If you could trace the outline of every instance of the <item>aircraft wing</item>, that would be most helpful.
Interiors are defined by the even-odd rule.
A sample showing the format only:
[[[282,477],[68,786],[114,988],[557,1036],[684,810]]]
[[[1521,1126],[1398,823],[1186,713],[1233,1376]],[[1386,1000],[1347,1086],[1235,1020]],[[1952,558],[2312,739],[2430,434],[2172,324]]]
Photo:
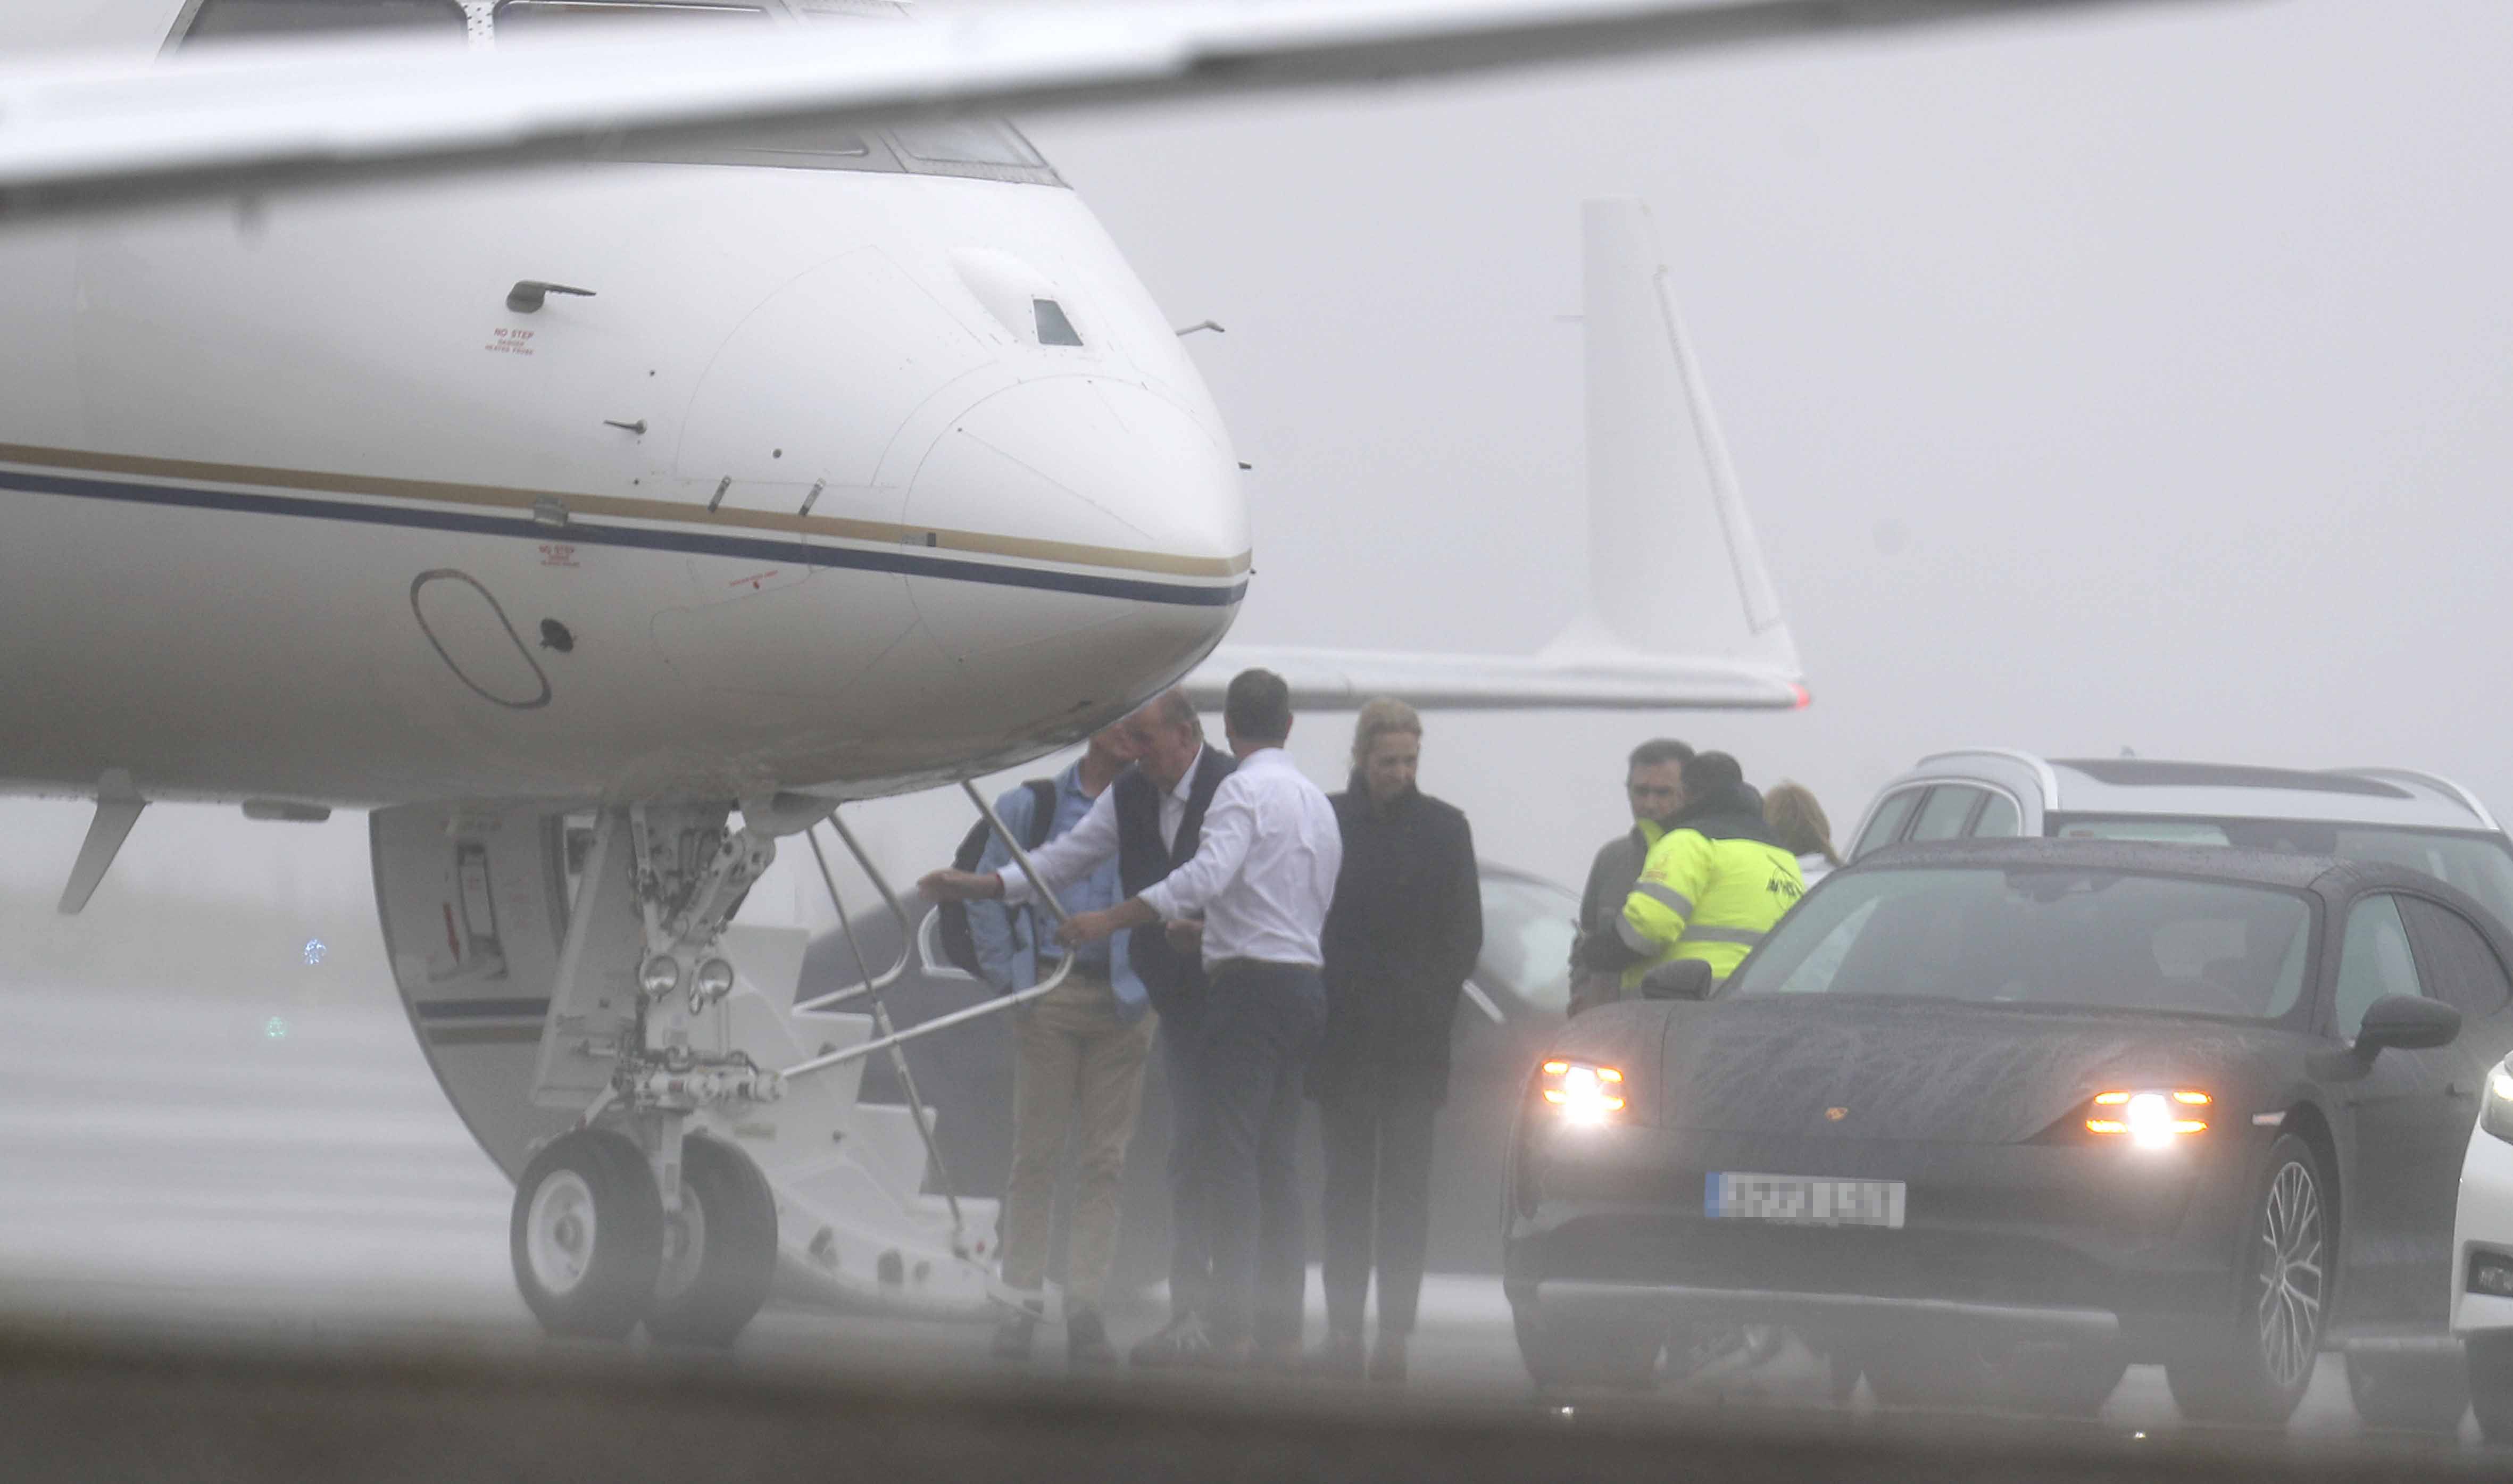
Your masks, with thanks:
[[[1589,573],[1586,608],[1544,649],[1530,656],[1379,653],[1223,644],[1185,682],[1200,705],[1217,705],[1231,675],[1251,665],[1274,669],[1291,683],[1296,704],[1315,709],[1349,709],[1378,694],[1447,708],[1787,708],[1808,704],[1797,654],[1681,322],[1648,211],[1637,200],[1604,198],[1583,204],[1583,344]]]
[[[479,49],[419,39],[224,46],[186,52],[158,64],[23,60],[0,67],[0,219],[406,172],[470,169],[582,156],[590,142],[630,131],[650,141],[703,143],[745,125],[867,123],[932,111],[1023,112],[1385,81],[1590,57],[1702,50],[1798,37],[2122,5],[2190,5],[2198,0],[1282,0],[1282,4],[1042,4],[893,22],[854,20],[770,30],[745,27]]]
[[[1230,677],[1244,667],[1261,666],[1285,676],[1301,710],[1350,710],[1376,696],[1395,696],[1425,709],[1577,710],[1651,709],[1783,709],[1807,705],[1809,694],[1792,674],[1704,661],[1662,660],[1607,650],[1588,656],[1523,657],[1357,652],[1319,648],[1227,646],[1190,675],[1184,686],[1200,709],[1218,710]]]

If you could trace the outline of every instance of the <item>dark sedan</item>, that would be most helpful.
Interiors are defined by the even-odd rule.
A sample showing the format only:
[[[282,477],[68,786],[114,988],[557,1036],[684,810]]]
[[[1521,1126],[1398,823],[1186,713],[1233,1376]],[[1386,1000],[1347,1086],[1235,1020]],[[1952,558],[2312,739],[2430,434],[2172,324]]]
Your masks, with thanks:
[[[2293,1411],[2324,1347],[2346,1344],[2358,1405],[2377,1424],[2434,1409],[2414,1367],[2445,1332],[2454,1180],[2486,1069],[2513,1044],[2513,940],[2471,898],[2401,867],[2206,848],[2055,840],[1895,847],[1827,879],[1706,1000],[1626,1002],[1579,1018],[1557,1038],[1523,1100],[1505,1220],[1504,1279],[1528,1365],[1540,1383],[1641,1382],[1669,1341],[1741,1325],[1788,1325],[1890,1403],[1989,1402],[2080,1413],[2101,1405],[2130,1362],[2161,1361],[2187,1415],[2273,1423]]]

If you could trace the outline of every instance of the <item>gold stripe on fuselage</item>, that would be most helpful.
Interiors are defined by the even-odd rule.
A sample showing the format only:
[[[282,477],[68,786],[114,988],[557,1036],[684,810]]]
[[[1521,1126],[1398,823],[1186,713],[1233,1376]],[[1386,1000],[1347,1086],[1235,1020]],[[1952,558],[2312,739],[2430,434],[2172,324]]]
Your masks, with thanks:
[[[718,528],[759,530],[1180,577],[1230,578],[1247,573],[1252,559],[1247,551],[1228,558],[1209,558],[843,518],[738,509],[713,510],[682,501],[220,463],[0,443],[0,462],[69,470],[398,499],[529,513],[540,500],[557,500],[572,516],[607,516]]]

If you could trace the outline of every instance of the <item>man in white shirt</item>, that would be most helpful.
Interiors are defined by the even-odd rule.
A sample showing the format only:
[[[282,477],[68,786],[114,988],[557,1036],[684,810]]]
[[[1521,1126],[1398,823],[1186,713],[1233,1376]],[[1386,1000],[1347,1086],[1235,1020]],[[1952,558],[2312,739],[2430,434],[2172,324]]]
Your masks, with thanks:
[[[1078,945],[1163,921],[1204,920],[1201,954],[1212,986],[1194,1061],[1204,1112],[1191,1138],[1211,1224],[1212,1284],[1201,1318],[1213,1364],[1296,1364],[1299,1355],[1305,1274],[1301,1211],[1295,1163],[1300,1074],[1324,1028],[1326,1009],[1320,940],[1341,863],[1341,833],[1330,802],[1282,750],[1293,722],[1288,685],[1270,670],[1251,669],[1234,678],[1225,699],[1226,736],[1241,763],[1214,794],[1195,857],[1113,908],[1077,914],[1058,933],[1063,942]]]

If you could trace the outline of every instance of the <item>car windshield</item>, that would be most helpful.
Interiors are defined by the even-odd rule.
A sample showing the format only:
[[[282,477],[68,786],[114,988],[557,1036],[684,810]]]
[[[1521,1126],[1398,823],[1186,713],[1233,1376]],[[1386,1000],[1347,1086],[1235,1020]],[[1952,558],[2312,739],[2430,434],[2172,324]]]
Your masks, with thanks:
[[[1506,991],[1534,1010],[1558,1014],[1567,1011],[1569,995],[1569,954],[1576,933],[1576,898],[1558,886],[1526,878],[1487,873],[1480,882],[1484,919],[1484,943],[1477,977],[1491,988]]]
[[[1889,868],[1848,872],[1812,896],[1732,978],[1723,997],[1837,994],[2273,1020],[2292,1011],[2300,998],[2309,947],[2309,910],[2302,897],[2270,888],[2083,868]]]
[[[2051,822],[2051,833],[2061,838],[2132,840],[2236,847],[2399,865],[2424,872],[2473,896],[2501,921],[2513,925],[2513,853],[2502,836],[2303,821],[2151,816],[2055,816]]]

